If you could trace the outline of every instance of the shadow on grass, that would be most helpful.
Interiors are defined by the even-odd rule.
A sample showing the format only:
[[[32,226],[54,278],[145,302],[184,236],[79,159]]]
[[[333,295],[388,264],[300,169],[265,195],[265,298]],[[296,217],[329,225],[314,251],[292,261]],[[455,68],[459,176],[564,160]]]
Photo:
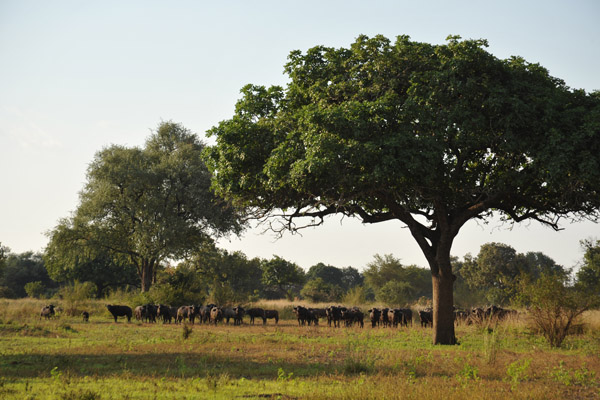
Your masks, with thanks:
[[[179,378],[204,377],[226,374],[233,378],[270,378],[277,379],[282,370],[297,377],[307,377],[344,370],[344,360],[334,365],[317,362],[313,363],[309,362],[270,361],[260,362],[211,354],[161,353],[147,354],[67,355],[46,354],[24,355],[6,355],[0,361],[0,378],[50,377],[53,370],[72,377],[82,377],[87,376],[102,377],[125,373],[131,376],[148,377],[175,377]]]

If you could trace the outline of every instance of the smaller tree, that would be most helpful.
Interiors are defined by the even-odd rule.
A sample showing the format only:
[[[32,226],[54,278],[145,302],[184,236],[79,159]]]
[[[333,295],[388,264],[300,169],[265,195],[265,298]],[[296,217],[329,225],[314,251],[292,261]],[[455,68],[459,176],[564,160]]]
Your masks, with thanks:
[[[587,239],[580,242],[585,252],[584,257],[583,264],[577,273],[576,280],[577,287],[581,290],[591,294],[600,295],[600,240]]]
[[[322,278],[319,277],[308,280],[302,289],[300,293],[302,296],[307,298],[314,302],[337,301],[341,298],[342,293],[342,289],[338,285],[334,285],[324,281]]]
[[[41,298],[45,292],[45,288],[42,282],[40,281],[36,281],[32,282],[26,283],[24,287],[25,291],[29,297],[34,298]]]
[[[529,306],[528,314],[533,324],[544,336],[552,347],[560,347],[568,334],[584,312],[600,304],[600,296],[590,296],[575,287],[566,285],[565,277],[561,274],[555,275],[543,274],[537,281],[533,282],[530,277],[526,277],[522,280],[519,298],[521,303]]]
[[[275,255],[273,259],[263,261],[261,266],[262,270],[262,282],[268,294],[280,298],[285,296],[290,290],[299,289],[305,280],[305,272],[296,264],[283,259]]]

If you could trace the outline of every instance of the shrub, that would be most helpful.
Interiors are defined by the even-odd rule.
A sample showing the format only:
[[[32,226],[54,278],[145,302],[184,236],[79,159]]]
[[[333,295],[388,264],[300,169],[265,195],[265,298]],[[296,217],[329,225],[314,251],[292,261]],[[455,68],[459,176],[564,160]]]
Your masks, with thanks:
[[[45,287],[41,281],[33,281],[35,282],[30,282],[26,284],[25,284],[24,288],[28,296],[32,298],[38,298],[38,299],[42,297],[45,291]]]
[[[333,285],[326,282],[321,278],[319,277],[310,280],[305,284],[300,293],[303,297],[307,298],[313,302],[338,301],[341,296],[341,288],[337,285]]]
[[[80,314],[83,307],[88,300],[94,298],[97,291],[96,285],[92,282],[85,282],[81,283],[76,281],[72,284],[64,286],[58,291],[58,296],[64,300],[65,313],[72,316]]]
[[[585,311],[598,304],[598,296],[592,296],[565,284],[565,277],[558,275],[543,275],[534,283],[527,280],[522,281],[519,298],[521,303],[529,305],[528,313],[532,323],[543,335],[552,347],[560,347],[567,335],[571,333],[573,326],[577,324],[581,316]]]

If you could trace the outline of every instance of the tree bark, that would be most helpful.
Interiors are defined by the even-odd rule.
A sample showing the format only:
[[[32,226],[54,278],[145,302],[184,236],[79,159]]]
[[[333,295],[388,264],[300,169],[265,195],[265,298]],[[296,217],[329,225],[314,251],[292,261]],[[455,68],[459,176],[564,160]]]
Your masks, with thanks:
[[[153,281],[153,275],[154,270],[152,261],[146,260],[142,260],[141,265],[141,291],[144,292],[150,291],[149,290],[152,285]]]
[[[444,273],[440,271],[438,274],[432,274],[433,302],[433,332],[434,330],[433,341],[434,344],[453,345],[457,344],[457,340],[455,335],[454,322],[453,295],[453,286],[455,277],[449,270]]]

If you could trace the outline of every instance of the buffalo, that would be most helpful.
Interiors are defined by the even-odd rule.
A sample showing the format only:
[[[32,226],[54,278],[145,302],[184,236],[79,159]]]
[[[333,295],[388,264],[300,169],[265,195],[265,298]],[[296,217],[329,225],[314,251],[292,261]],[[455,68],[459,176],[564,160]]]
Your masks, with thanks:
[[[265,319],[275,319],[275,323],[278,324],[279,318],[279,314],[277,310],[266,310],[264,311]]]
[[[250,321],[253,325],[254,324],[254,320],[257,316],[258,317],[262,318],[263,322],[263,325],[266,324],[265,312],[264,309],[260,308],[252,308],[248,310],[247,309],[246,314],[250,316]]]
[[[233,319],[235,325],[235,312],[233,308],[226,308],[222,309],[222,316],[228,325],[231,318],[232,319]]]
[[[51,304],[45,306],[41,309],[40,318],[45,317],[46,319],[50,319],[51,317],[55,315],[55,306]]]
[[[308,308],[301,306],[294,306],[293,311],[296,316],[298,321],[298,325],[305,325],[307,322],[310,326],[310,324],[314,318]]]
[[[212,308],[216,307],[216,305],[214,304],[208,304],[199,308],[199,319],[200,323],[210,323],[210,315]]]
[[[355,323],[362,328],[364,327],[364,315],[360,309],[356,307],[350,309],[342,308],[341,314],[342,320],[344,320],[347,327],[351,326]]]
[[[372,328],[375,328],[380,322],[381,314],[381,310],[377,308],[373,308],[368,310],[370,319],[371,320]]]
[[[223,312],[221,308],[217,307],[213,307],[211,310],[210,315],[210,322],[215,324],[215,327],[219,321],[222,321],[223,317]]]
[[[403,308],[399,309],[402,314],[401,320],[401,324],[407,327],[408,327],[409,323],[412,327],[412,319],[413,321],[412,314],[412,310],[408,308]]]
[[[331,306],[327,308],[326,309],[326,315],[329,327],[333,323],[334,327],[338,327],[340,326],[340,322],[342,318],[341,313],[341,311],[343,307],[339,306]]]
[[[432,311],[428,309],[429,310],[423,310],[419,311],[419,316],[421,323],[421,327],[433,326],[433,315]]]
[[[170,307],[166,305],[160,304],[157,306],[156,313],[156,317],[163,320],[163,324],[167,322],[171,323],[173,318],[176,318],[176,313],[172,315],[172,311]]]
[[[132,314],[132,310],[129,306],[123,305],[106,305],[107,308],[114,318],[115,322],[117,322],[117,317],[123,316],[127,317],[128,322],[132,321],[131,320]]]
[[[233,308],[234,314],[234,325],[241,325],[243,322],[243,317],[245,313],[245,311],[243,307],[239,306]]]
[[[84,311],[83,310],[82,315],[83,322],[89,322],[89,313],[88,311]]]
[[[196,315],[197,315],[198,311],[198,306],[194,305],[190,305],[192,306],[180,306],[177,312],[177,322],[179,323],[187,319],[188,320],[193,324],[194,324]]]

